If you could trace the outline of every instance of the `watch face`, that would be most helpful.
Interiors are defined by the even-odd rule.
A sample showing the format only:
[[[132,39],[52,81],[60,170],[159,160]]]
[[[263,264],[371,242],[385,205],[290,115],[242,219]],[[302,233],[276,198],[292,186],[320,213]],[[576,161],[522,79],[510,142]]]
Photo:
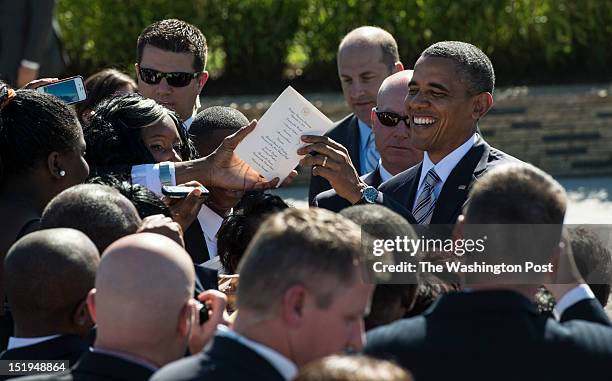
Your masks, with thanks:
[[[376,201],[378,197],[378,190],[373,187],[369,186],[364,189],[363,194],[363,198],[366,202],[371,203],[376,203]]]

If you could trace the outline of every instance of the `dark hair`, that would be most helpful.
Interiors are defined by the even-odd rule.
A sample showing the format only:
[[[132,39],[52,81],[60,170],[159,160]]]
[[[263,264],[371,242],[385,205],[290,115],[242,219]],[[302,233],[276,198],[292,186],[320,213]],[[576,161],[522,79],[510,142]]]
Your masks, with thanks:
[[[197,72],[201,72],[205,70],[207,58],[207,44],[206,39],[202,32],[195,26],[184,21],[176,19],[168,19],[155,22],[144,29],[138,38],[137,45],[137,62],[139,65],[142,61],[143,50],[147,44],[163,50],[178,53],[190,53],[194,55],[193,69]]]
[[[89,125],[85,127],[85,138],[88,148],[86,159],[91,166],[136,165],[140,164],[155,163],[155,160],[140,138],[141,129],[156,122],[168,114],[173,121],[177,129],[182,142],[179,154],[183,160],[190,160],[197,157],[195,149],[176,113],[158,104],[154,100],[144,98],[140,94],[134,93],[104,100],[96,108]]]
[[[581,275],[585,280],[602,306],[606,306],[610,292],[610,281],[612,281],[612,262],[611,253],[602,242],[596,233],[590,228],[580,226],[569,230],[570,236],[570,242],[576,265]]]
[[[221,143],[223,138],[235,132],[242,127],[248,124],[249,120],[239,111],[231,107],[213,106],[199,112],[194,118],[189,130],[200,155],[206,156],[216,149]],[[224,134],[215,134],[215,132],[224,132]]]
[[[87,94],[87,99],[77,104],[75,108],[78,117],[81,123],[83,123],[82,114],[87,110],[92,110],[104,99],[112,95],[122,88],[122,87],[129,86],[135,91],[138,89],[135,81],[127,75],[115,69],[104,69],[88,77],[85,82],[85,87]]]
[[[141,221],[135,210],[130,206],[130,201],[114,189],[108,186],[93,184],[80,184],[63,191],[51,200],[43,212],[41,219],[41,229],[66,227],[82,231],[93,241],[100,253],[114,241],[126,235],[135,233],[139,226]]]
[[[162,214],[168,217],[173,217],[167,205],[154,193],[147,188],[139,184],[133,184],[114,175],[107,174],[89,179],[87,182],[91,184],[107,185],[115,189],[133,203],[141,219],[153,215]]]
[[[468,43],[457,41],[441,41],[430,46],[422,52],[421,57],[432,57],[445,58],[453,60],[459,72],[469,84],[469,93],[478,94],[484,92],[493,93],[495,84],[495,76],[493,66],[488,56],[477,47]]]
[[[0,82],[0,123],[0,183],[6,181],[7,175],[20,175],[32,169],[37,162],[46,161],[51,152],[67,152],[77,149],[79,140],[82,133],[80,125],[74,113],[69,107],[58,98],[30,90],[18,90],[14,92],[7,84]]]
[[[237,269],[237,265],[242,257],[248,245],[262,223],[270,214],[281,211],[289,207],[279,196],[261,192],[247,192],[231,214],[225,218],[218,232],[218,238],[217,245],[219,258],[222,264],[227,273],[231,274],[235,273]]]

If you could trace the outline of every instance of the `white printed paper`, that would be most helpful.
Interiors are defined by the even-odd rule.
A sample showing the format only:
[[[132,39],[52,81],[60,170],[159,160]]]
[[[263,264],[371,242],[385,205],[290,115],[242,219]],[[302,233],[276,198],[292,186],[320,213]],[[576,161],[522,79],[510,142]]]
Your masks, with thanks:
[[[297,154],[297,149],[306,144],[299,139],[303,135],[323,135],[332,127],[333,122],[328,118],[293,88],[289,85],[268,109],[258,122],[256,128],[236,148],[235,153],[268,181],[276,177],[280,179],[279,185],[285,179],[298,164],[301,156]]]

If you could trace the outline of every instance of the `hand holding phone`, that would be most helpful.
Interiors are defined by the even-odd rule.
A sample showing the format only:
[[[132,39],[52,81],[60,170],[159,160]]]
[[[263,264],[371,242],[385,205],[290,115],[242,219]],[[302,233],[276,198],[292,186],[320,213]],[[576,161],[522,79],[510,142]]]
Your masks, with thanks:
[[[53,95],[59,98],[67,104],[72,104],[80,102],[86,99],[87,97],[82,76],[75,76],[73,77],[67,78],[53,83],[36,88],[37,92]]]

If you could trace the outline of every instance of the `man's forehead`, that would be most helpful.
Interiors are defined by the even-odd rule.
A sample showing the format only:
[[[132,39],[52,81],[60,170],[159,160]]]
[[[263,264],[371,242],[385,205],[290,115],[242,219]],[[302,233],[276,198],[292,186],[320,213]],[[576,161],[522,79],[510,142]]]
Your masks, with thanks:
[[[384,111],[390,111],[401,112],[404,108],[404,100],[408,93],[409,88],[408,85],[408,81],[401,81],[401,82],[392,84],[391,86],[387,86],[378,93],[377,100],[377,107]]]
[[[372,70],[379,70],[387,67],[382,60],[382,51],[380,46],[370,45],[350,45],[344,48],[339,52],[337,61],[338,69],[341,74],[344,72],[366,72]]]
[[[193,53],[177,53],[161,49],[151,45],[147,44],[143,50],[140,67],[152,69],[165,72],[194,72],[194,63],[195,57]]]

